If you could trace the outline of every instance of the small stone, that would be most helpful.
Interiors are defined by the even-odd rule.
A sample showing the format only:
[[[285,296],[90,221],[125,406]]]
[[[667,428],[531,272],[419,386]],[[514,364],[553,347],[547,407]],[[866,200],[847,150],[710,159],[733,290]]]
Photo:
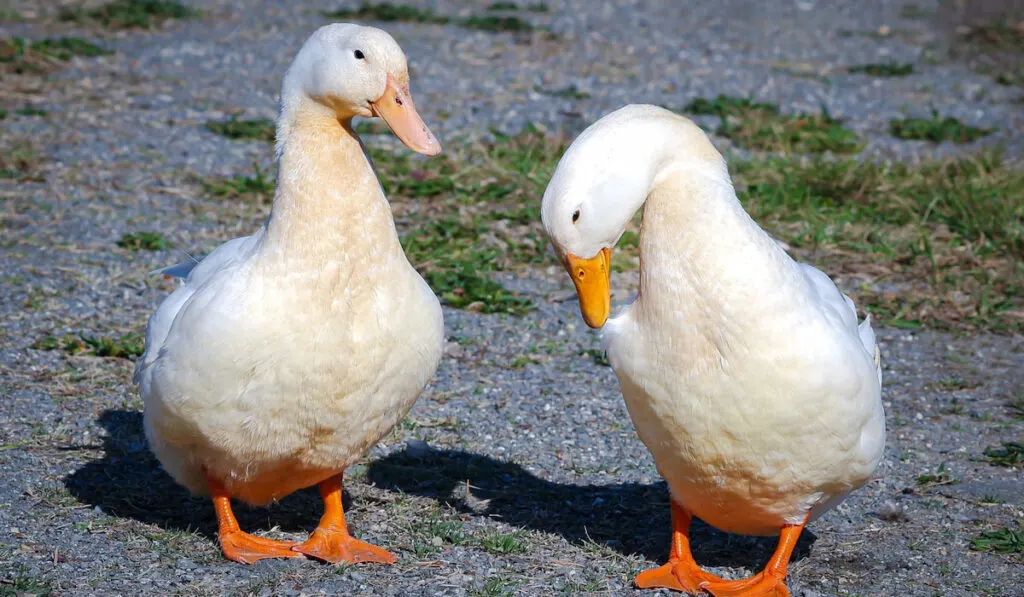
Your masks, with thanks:
[[[441,537],[437,536],[433,536],[430,541],[432,546],[436,547],[440,547],[443,545],[443,541]]]
[[[906,512],[902,505],[892,500],[886,502],[879,508],[878,515],[882,520],[892,522],[902,522],[907,520]]]
[[[431,448],[427,442],[419,439],[412,439],[407,441],[406,450],[407,457],[408,456],[415,459],[423,459],[428,458],[431,452]]]
[[[187,558],[180,558],[176,564],[176,568],[184,570],[192,570],[197,568],[197,564],[191,560]]]

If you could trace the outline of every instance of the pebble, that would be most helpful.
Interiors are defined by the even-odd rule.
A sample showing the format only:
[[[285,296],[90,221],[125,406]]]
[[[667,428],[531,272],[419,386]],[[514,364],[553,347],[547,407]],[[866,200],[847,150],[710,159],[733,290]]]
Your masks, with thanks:
[[[430,456],[432,450],[428,443],[420,439],[411,439],[406,442],[406,453],[409,457],[422,460]]]

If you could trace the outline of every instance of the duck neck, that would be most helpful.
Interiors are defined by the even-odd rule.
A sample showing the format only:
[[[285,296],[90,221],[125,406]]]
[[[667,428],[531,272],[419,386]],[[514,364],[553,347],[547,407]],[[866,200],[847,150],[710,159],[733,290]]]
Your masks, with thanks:
[[[669,162],[659,173],[645,203],[640,238],[640,287],[638,300],[641,310],[655,321],[665,321],[680,317],[690,326],[718,326],[741,323],[758,315],[752,305],[763,304],[775,295],[770,291],[792,275],[791,261],[772,239],[751,219],[738,200],[727,174],[677,166]]]
[[[288,102],[282,110],[278,128],[278,173],[277,188],[264,240],[264,247],[288,258],[305,258],[317,261],[336,260],[348,255],[372,255],[400,249],[391,212],[378,180],[360,141],[351,128],[351,117],[339,118],[336,113],[310,100],[302,102]]]

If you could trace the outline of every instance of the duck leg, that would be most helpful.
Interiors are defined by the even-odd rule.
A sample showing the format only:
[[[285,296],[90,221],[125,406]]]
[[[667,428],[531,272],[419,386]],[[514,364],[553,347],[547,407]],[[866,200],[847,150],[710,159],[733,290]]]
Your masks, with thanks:
[[[667,588],[694,594],[701,592],[701,583],[724,581],[719,577],[703,571],[695,561],[690,550],[689,532],[692,519],[691,515],[673,500],[671,504],[671,514],[673,529],[671,549],[668,563],[660,567],[640,573],[633,581],[638,588]]]
[[[292,549],[294,543],[263,538],[241,531],[232,509],[229,494],[223,484],[207,475],[206,480],[212,497],[219,526],[218,537],[224,556],[230,560],[246,564],[251,564],[260,559],[302,557]]]
[[[772,557],[762,571],[749,579],[734,581],[721,580],[716,582],[705,582],[700,585],[701,589],[716,597],[790,597],[790,593],[784,583],[788,568],[788,563],[802,531],[806,523],[806,518],[803,524],[784,526],[781,531],[778,545]]]
[[[338,474],[320,483],[319,487],[324,504],[325,510],[319,524],[307,541],[291,548],[296,551],[311,557],[333,563],[353,563],[368,562],[390,564],[396,562],[396,558],[388,552],[380,548],[356,539],[349,535],[345,521],[342,503],[342,474]]]

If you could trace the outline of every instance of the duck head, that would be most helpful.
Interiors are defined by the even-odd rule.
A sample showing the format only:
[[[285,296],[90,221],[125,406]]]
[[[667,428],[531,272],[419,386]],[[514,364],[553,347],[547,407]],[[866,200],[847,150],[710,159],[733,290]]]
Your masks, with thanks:
[[[282,113],[297,110],[300,106],[330,113],[340,121],[346,121],[355,116],[380,117],[403,143],[414,151],[427,155],[437,155],[442,147],[417,112],[409,90],[409,77],[406,57],[396,41],[386,32],[376,28],[344,23],[322,26],[304,44],[285,75],[282,90]]]
[[[686,176],[704,176],[708,173],[716,179],[728,180],[724,162],[702,131],[689,120],[657,106],[645,105],[629,105],[606,115],[586,129],[570,146],[561,159],[543,197],[541,212],[543,224],[555,250],[575,285],[583,318],[591,328],[600,328],[607,322],[610,310],[610,274],[612,250],[636,212],[642,207],[653,190],[667,178],[682,172]]]

